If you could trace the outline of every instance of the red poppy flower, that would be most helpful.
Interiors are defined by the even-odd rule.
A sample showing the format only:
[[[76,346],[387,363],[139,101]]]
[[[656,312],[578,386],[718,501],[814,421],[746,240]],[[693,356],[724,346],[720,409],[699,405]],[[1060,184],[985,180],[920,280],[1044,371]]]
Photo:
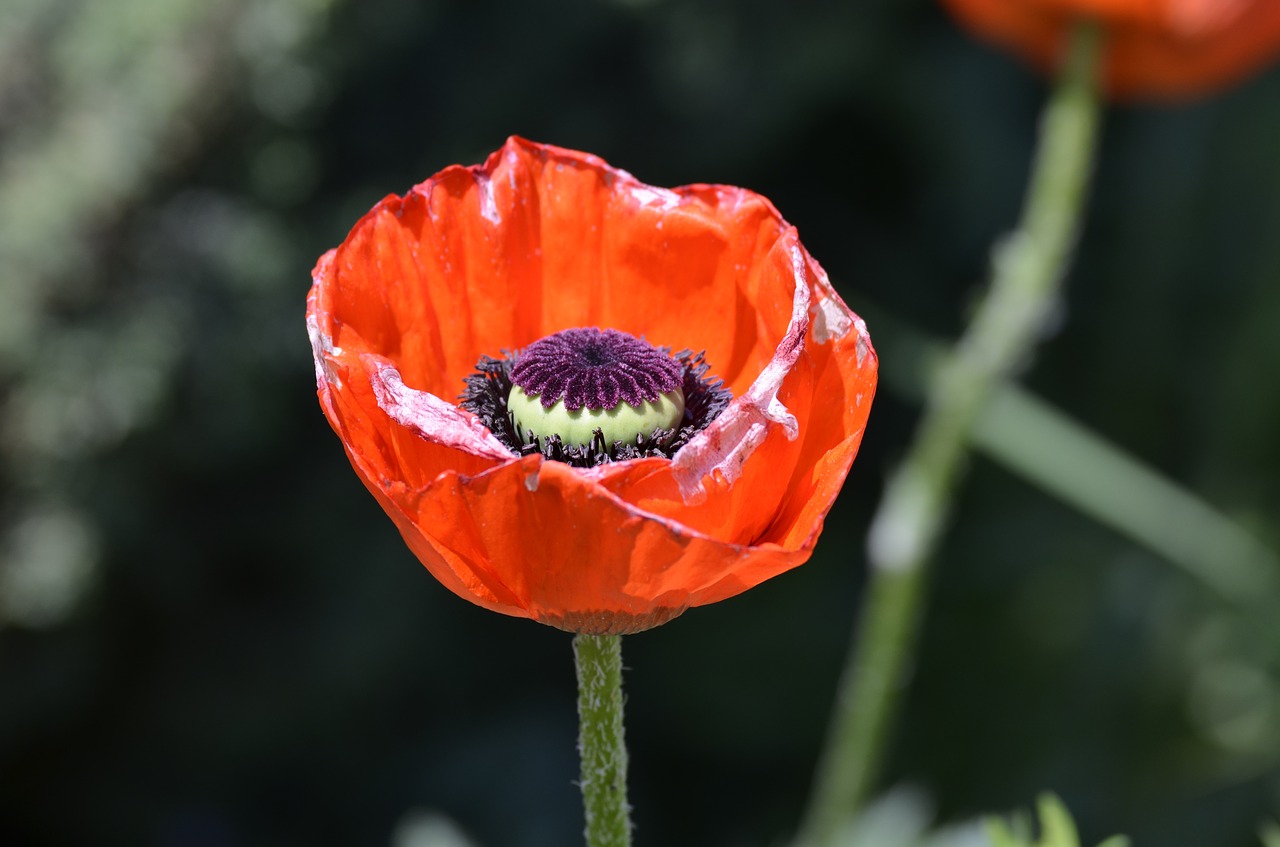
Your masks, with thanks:
[[[359,476],[396,524],[412,551],[445,587],[483,607],[571,630],[598,634],[635,632],[665,622],[690,607],[725,599],[806,561],[857,451],[876,385],[877,359],[862,321],[850,311],[768,199],[725,185],[654,188],[590,155],[513,138],[481,167],[449,167],[404,195],[386,197],[358,222],[341,246],[322,256],[313,273],[307,316],[321,405]],[[563,330],[580,327],[620,330],[671,350],[699,350],[734,399],[670,457],[651,455],[583,467],[516,451],[455,401],[478,364]]]
[[[1102,76],[1108,93],[1120,98],[1192,96],[1230,84],[1267,64],[1280,53],[1280,2],[1276,0],[944,0],[945,5],[975,32],[1014,51],[1043,69],[1053,70],[1065,54],[1068,27],[1080,19],[1095,19],[1104,26],[1107,36]]]

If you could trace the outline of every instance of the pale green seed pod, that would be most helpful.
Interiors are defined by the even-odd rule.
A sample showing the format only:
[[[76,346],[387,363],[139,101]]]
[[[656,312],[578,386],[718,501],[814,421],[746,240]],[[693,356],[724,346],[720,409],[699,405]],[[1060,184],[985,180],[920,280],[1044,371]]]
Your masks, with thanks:
[[[657,431],[674,429],[680,425],[684,414],[685,400],[683,391],[679,386],[637,407],[624,401],[609,409],[591,409],[585,406],[576,410],[569,410],[562,398],[549,408],[543,407],[538,395],[527,395],[519,385],[513,385],[506,404],[515,422],[517,432],[523,443],[528,443],[530,433],[544,440],[557,434],[565,445],[586,446],[590,444],[597,429],[601,430],[606,448],[615,444],[636,444],[640,436],[650,436]]]

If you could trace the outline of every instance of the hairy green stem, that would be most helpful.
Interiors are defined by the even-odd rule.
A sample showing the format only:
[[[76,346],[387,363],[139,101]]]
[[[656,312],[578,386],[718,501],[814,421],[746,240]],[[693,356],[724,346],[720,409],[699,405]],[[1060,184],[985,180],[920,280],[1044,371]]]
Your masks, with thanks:
[[[1028,356],[1053,306],[1076,237],[1091,169],[1099,118],[1096,73],[1101,38],[1095,27],[1081,24],[1073,34],[1070,54],[1043,116],[1031,180],[1018,229],[994,251],[991,287],[967,329],[931,382],[919,426],[909,451],[890,479],[867,540],[871,570],[867,600],[840,688],[828,738],[798,842],[806,847],[829,847],[861,809],[877,776],[914,645],[930,561],[946,521],[975,420],[993,393]]]
[[[627,752],[624,739],[621,670],[620,636],[597,636],[578,634],[573,640],[578,685],[579,749],[581,764],[580,785],[584,802],[586,844],[590,847],[630,847],[631,831],[626,792]]]

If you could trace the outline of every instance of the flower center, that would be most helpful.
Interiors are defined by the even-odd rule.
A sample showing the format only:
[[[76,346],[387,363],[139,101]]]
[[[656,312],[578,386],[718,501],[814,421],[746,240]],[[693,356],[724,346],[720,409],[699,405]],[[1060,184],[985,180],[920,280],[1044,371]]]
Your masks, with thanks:
[[[521,455],[539,453],[547,459],[590,468],[608,462],[648,457],[670,458],[727,407],[733,397],[718,379],[707,377],[709,368],[702,354],[685,350],[672,354],[619,331],[592,329],[563,330],[498,359],[483,355],[468,378],[459,402],[512,451]]]
[[[512,386],[506,401],[520,441],[525,444],[556,437],[565,445],[589,446],[599,432],[605,448],[621,443],[633,445],[659,431],[675,431],[685,414],[684,365],[645,342],[626,333],[612,329],[580,328],[560,331],[533,343],[516,359],[510,371]]]

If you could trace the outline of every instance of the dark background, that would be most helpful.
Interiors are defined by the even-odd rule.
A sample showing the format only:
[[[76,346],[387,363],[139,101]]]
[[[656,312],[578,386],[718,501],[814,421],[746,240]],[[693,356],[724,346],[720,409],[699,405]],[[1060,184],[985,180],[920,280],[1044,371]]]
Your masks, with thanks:
[[[573,671],[568,634],[473,608],[432,581],[356,478],[318,408],[302,313],[311,265],[375,202],[453,163],[478,163],[511,133],[593,152],[654,185],[724,181],[771,197],[853,305],[941,339],[960,332],[995,239],[1015,222],[1045,86],[1022,66],[963,34],[930,0],[529,2],[0,0],[0,844],[143,845],[391,844],[396,828],[429,812],[451,819],[483,846],[579,844]],[[1030,805],[1042,789],[1060,793],[1092,843],[1119,830],[1152,847],[1244,847],[1280,803],[1280,598],[1262,595],[1251,610],[1222,601],[1181,570],[984,458],[975,459],[943,546],[919,659],[884,784],[920,788],[943,823]],[[1280,529],[1280,68],[1231,90],[1196,104],[1109,107],[1089,219],[1054,333],[1023,378],[1028,388],[1277,547]],[[802,808],[864,579],[863,536],[889,465],[903,451],[918,410],[910,388],[882,383],[862,451],[812,562],[751,592],[624,641],[632,793],[639,844],[772,845],[790,836]],[[886,367],[910,348],[870,324]]]

